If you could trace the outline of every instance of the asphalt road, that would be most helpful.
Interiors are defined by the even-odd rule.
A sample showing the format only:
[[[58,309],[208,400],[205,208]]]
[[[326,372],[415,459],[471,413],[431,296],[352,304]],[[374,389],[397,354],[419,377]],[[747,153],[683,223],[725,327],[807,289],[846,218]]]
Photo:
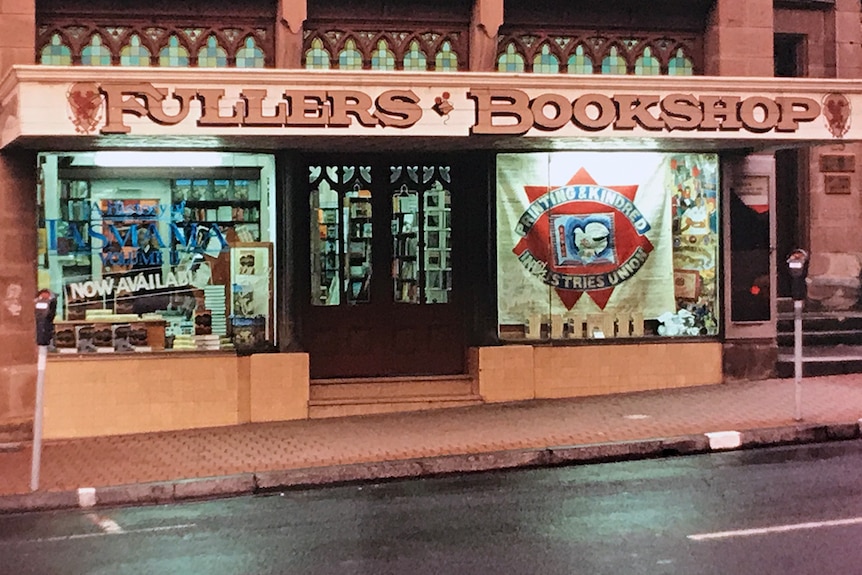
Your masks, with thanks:
[[[496,574],[538,574],[815,575],[862,572],[862,441],[846,442],[562,468],[526,470],[376,484],[344,486],[170,506],[71,511],[0,516],[0,574],[202,574],[206,575],[301,574]]]

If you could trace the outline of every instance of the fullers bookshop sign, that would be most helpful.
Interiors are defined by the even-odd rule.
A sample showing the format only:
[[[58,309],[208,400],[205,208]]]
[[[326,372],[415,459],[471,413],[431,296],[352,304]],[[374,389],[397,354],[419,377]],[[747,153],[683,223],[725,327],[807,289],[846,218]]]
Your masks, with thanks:
[[[862,139],[862,122],[853,120],[854,110],[862,110],[862,86],[854,82],[803,78],[760,78],[589,76],[485,74],[384,73],[220,70],[218,74],[192,69],[49,69],[37,66],[15,66],[0,88],[0,148],[20,138],[62,136],[103,137],[120,146],[124,137],[213,137],[217,138],[330,136],[569,138],[577,140],[625,139],[702,141],[707,147],[718,141],[737,142],[744,148],[752,143],[789,142],[827,143]]]
[[[149,83],[125,84],[75,84],[69,91],[70,116],[80,131],[96,131],[102,134],[127,134],[135,132],[131,120],[139,117],[164,128],[192,124],[196,127],[240,131],[251,128],[279,129],[294,132],[343,129],[394,134],[421,126],[427,114],[443,125],[457,111],[469,121],[453,124],[454,132],[466,127],[470,134],[517,135],[565,133],[630,132],[638,130],[653,134],[680,132],[733,134],[796,133],[802,125],[820,120],[836,139],[842,137],[849,128],[851,104],[843,94],[831,93],[820,99],[802,96],[783,96],[670,93],[607,94],[595,92],[545,92],[533,94],[517,89],[468,88],[460,94],[451,89],[430,97],[414,89],[387,89],[372,93],[358,90],[289,88],[277,91],[244,86],[231,96],[224,88],[158,87]]]

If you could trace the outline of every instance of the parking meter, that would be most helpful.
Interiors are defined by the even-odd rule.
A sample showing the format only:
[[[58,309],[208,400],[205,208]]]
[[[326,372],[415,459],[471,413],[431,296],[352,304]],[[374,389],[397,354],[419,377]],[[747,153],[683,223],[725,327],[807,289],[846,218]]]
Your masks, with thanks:
[[[786,261],[791,279],[791,295],[793,300],[798,301],[804,301],[807,297],[807,287],[806,280],[808,273],[808,265],[809,257],[807,252],[802,249],[795,249],[789,255]]]
[[[806,279],[808,272],[809,255],[804,249],[795,249],[789,255],[786,261],[791,279],[791,295],[794,302],[794,368],[795,390],[795,421],[802,421],[801,399],[802,387],[801,382],[803,375],[802,340],[802,310],[804,301],[807,296],[807,290]]]
[[[56,314],[57,304],[57,298],[50,290],[44,289],[38,292],[35,301],[36,339],[37,345],[42,346],[49,346],[54,336],[54,319]]]

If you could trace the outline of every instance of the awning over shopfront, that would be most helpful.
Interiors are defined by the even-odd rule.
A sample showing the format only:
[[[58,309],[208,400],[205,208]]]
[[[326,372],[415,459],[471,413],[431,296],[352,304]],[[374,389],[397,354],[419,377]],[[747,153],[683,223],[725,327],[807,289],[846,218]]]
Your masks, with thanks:
[[[15,66],[0,85],[0,148],[12,146],[34,149],[187,148],[284,148],[325,149],[336,138],[350,137],[356,150],[444,145],[448,148],[561,149],[751,150],[862,141],[862,85],[855,81],[819,79],[700,77],[586,76],[508,74],[117,68]]]

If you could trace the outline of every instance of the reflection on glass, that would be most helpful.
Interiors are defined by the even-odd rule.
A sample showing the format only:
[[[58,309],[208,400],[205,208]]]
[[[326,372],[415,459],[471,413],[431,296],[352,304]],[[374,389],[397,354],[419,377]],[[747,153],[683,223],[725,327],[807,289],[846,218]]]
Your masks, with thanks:
[[[394,301],[404,303],[419,303],[420,299],[418,278],[420,273],[420,261],[419,230],[421,226],[418,196],[417,192],[408,190],[405,185],[392,199],[392,212],[391,229],[393,244],[392,274],[394,285]]]
[[[450,192],[443,189],[439,181],[435,181],[431,187],[420,194],[404,185],[392,197],[392,214],[391,229],[393,240],[392,271],[394,301],[402,303],[424,304],[448,303],[451,290],[451,225]]]
[[[424,303],[448,303],[451,287],[451,196],[449,190],[444,190],[438,180],[432,188],[424,192],[424,287]]]
[[[337,192],[329,187],[325,180],[318,189],[312,191],[310,200],[311,212],[311,290],[312,304],[326,306],[340,304],[341,286],[340,246],[338,230],[339,205]]]
[[[344,197],[343,210],[344,236],[347,237],[344,263],[345,291],[348,303],[370,302],[370,286],[372,267],[372,199],[370,190],[360,190],[357,184],[355,189],[347,192]]]
[[[730,267],[731,271],[731,319],[735,322],[754,322],[769,321],[771,312],[769,218],[768,203],[749,194],[740,194],[738,189],[730,193],[731,247]],[[757,189],[768,189],[769,183],[766,176],[761,176],[766,180],[755,188],[755,182],[759,176],[749,176],[750,187]]]

